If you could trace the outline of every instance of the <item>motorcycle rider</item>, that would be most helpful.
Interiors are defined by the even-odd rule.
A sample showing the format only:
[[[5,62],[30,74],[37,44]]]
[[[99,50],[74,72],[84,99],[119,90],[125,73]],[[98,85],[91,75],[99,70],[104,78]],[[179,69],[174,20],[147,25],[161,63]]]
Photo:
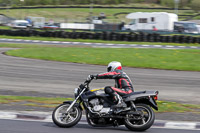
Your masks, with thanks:
[[[122,96],[132,93],[134,91],[131,80],[130,79],[126,73],[122,71],[122,67],[121,63],[116,61],[113,61],[109,63],[107,68],[107,72],[95,75],[90,75],[88,76],[88,80],[95,79],[114,79],[115,81],[115,87],[107,86],[104,89],[105,93],[109,95],[110,95],[110,97],[114,99],[114,103],[116,103],[117,104],[113,106],[117,108],[126,107],[126,105],[123,101]]]

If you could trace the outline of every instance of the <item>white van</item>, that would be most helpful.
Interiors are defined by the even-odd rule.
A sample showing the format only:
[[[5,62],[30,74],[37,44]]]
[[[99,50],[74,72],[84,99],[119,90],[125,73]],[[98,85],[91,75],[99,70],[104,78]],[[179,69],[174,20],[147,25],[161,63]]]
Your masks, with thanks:
[[[12,28],[23,28],[21,29],[26,28],[27,28],[31,26],[28,21],[24,20],[16,20],[12,22],[11,25]]]
[[[173,31],[174,27],[174,22],[177,22],[178,20],[178,16],[176,14],[164,12],[137,12],[135,13],[131,13],[126,16],[127,19],[130,19],[130,23],[124,27],[127,29],[132,30],[153,30],[154,26],[157,30],[172,31]]]

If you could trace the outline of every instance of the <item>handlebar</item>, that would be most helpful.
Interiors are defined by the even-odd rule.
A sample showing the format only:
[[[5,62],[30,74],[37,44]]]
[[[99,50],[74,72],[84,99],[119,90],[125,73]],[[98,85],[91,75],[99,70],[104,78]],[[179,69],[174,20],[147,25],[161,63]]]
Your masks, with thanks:
[[[91,78],[91,80],[87,80],[82,84],[78,87],[81,89],[84,89],[85,87],[89,87],[88,86],[92,80]]]
[[[85,86],[91,84],[89,83],[93,80],[92,79],[90,80],[86,80],[84,83]]]

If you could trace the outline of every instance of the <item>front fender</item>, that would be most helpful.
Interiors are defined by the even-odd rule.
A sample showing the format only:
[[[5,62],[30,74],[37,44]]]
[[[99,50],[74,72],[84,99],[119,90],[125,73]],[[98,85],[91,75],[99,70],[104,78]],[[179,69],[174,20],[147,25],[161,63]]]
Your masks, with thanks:
[[[74,106],[80,108],[82,111],[83,109],[80,104],[81,103],[75,103]],[[63,104],[72,104],[73,101],[64,101]]]

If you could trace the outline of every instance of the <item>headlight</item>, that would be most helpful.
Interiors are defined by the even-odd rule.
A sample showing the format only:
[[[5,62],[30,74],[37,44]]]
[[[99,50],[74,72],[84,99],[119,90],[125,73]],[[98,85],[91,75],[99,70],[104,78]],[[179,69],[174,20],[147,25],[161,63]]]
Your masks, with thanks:
[[[77,97],[79,93],[79,88],[75,88],[74,90],[74,94],[76,98]]]

